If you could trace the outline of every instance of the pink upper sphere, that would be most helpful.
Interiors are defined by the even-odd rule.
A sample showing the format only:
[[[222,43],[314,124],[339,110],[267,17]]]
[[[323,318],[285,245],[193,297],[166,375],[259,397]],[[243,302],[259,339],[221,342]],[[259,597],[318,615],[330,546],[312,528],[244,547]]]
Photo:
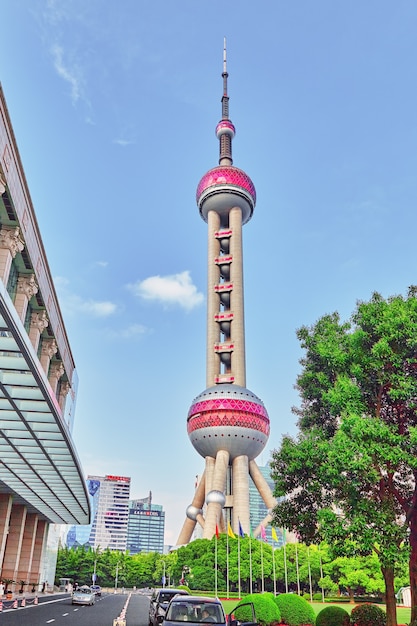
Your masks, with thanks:
[[[254,184],[248,175],[242,170],[233,166],[221,165],[210,170],[203,176],[198,185],[196,195],[197,203],[199,204],[200,197],[207,189],[211,188],[228,186],[229,185],[234,187],[241,188],[251,196],[254,206],[256,202],[256,192]]]

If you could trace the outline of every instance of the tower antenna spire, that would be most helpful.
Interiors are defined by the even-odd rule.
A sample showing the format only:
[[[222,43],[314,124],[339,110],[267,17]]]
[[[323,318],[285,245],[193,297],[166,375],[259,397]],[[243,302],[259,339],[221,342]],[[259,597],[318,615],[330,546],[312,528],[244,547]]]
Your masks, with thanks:
[[[229,118],[229,101],[227,85],[228,74],[227,69],[226,38],[224,38],[223,55],[223,70],[222,74],[223,82],[222,111],[222,118],[216,129],[216,133],[220,143],[219,164],[225,164],[230,165],[233,163],[232,154],[232,139],[235,133],[235,128]]]

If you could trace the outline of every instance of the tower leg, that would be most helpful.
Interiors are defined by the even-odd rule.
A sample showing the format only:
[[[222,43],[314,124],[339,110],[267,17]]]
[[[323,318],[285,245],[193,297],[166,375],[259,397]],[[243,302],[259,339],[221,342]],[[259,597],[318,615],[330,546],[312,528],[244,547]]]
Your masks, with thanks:
[[[249,472],[251,477],[267,508],[271,511],[276,506],[277,502],[267,482],[256,464],[255,460],[249,461]],[[258,536],[260,532],[260,526],[265,526],[269,524],[272,519],[272,516],[269,512],[268,514],[257,528],[255,529],[254,536]]]
[[[239,532],[239,521],[245,534],[249,534],[250,518],[249,487],[249,478],[248,457],[244,455],[234,458],[232,465],[232,481],[233,503],[233,507],[232,524],[233,530],[237,535]]]
[[[205,538],[211,539],[215,533],[216,525],[220,520],[222,509],[222,505],[219,501],[210,501],[210,495],[214,490],[225,494],[226,479],[229,460],[229,453],[223,449],[217,452],[212,484],[212,489],[208,496],[207,510],[206,514],[204,531],[203,536]]]
[[[196,520],[200,517],[197,515],[195,519],[192,519],[187,517],[180,532],[177,542],[177,545],[183,545],[189,543],[196,524]],[[202,509],[204,503],[205,491],[205,471],[196,489],[193,500],[191,506],[197,509]]]
[[[256,464],[255,460],[249,461],[249,473],[265,504],[268,509],[273,509],[277,503],[276,499],[273,495],[271,490],[267,482]]]

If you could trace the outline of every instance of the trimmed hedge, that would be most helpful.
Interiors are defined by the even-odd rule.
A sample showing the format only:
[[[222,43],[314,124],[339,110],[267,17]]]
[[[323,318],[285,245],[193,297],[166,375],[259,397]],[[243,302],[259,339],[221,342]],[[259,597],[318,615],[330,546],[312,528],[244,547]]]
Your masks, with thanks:
[[[322,609],[318,614],[316,618],[316,626],[349,626],[350,622],[350,616],[348,612],[341,607],[334,606],[330,606]]]
[[[281,613],[281,622],[290,626],[294,626],[309,625],[314,626],[316,621],[316,615],[314,610],[307,600],[295,594],[285,593],[279,595],[274,599]]]
[[[386,613],[379,607],[373,604],[367,603],[369,604],[362,604],[357,606],[352,609],[350,620],[352,625],[361,626],[386,626],[387,620]]]
[[[249,594],[241,599],[234,610],[235,617],[241,622],[248,621],[252,621],[252,611],[250,606],[239,608],[242,604],[249,602],[253,603],[255,610],[257,623],[266,626],[275,622],[277,623],[281,622],[281,615],[278,607],[269,593],[267,594]]]

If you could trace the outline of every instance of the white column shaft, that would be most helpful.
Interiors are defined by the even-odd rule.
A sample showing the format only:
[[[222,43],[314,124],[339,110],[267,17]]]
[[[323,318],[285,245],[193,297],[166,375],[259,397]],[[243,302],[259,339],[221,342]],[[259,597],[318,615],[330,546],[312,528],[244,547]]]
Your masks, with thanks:
[[[249,491],[249,480],[248,457],[244,455],[234,458],[232,465],[232,480],[233,502],[232,525],[235,534],[239,533],[239,520],[245,534],[249,534],[250,530],[250,514]]]
[[[221,450],[217,452],[212,484],[212,490],[221,491],[224,495],[226,484],[226,479],[229,460],[229,454],[226,450]],[[208,502],[207,507],[203,537],[211,539],[215,532],[216,524],[219,524],[222,511],[221,503],[215,502]]]
[[[232,370],[235,384],[246,387],[245,345],[244,304],[243,265],[242,232],[242,214],[240,208],[231,208],[229,215],[229,225],[232,230],[232,235],[230,239],[230,252],[232,256],[231,272],[230,279],[233,284],[233,288],[231,294],[231,310],[234,316],[231,326],[231,339],[234,344],[234,349],[232,355]]]
[[[215,383],[215,378],[220,372],[220,363],[218,355],[214,351],[214,344],[220,341],[220,332],[218,323],[215,320],[215,315],[219,313],[219,298],[217,294],[214,290],[215,285],[219,284],[220,274],[218,266],[214,262],[215,258],[220,255],[220,244],[218,240],[215,236],[215,232],[220,229],[220,217],[215,211],[209,211],[208,216],[208,271],[207,294],[207,344],[206,367],[206,386],[211,388]]]

